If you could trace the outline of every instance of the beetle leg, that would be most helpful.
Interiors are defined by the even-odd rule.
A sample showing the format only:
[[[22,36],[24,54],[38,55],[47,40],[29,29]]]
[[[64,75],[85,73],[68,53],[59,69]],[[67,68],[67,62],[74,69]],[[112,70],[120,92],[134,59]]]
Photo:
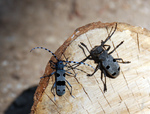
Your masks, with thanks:
[[[49,75],[40,77],[40,79],[47,77],[48,77],[52,76],[55,72],[56,71],[53,72],[50,74]]]
[[[105,79],[104,88],[104,92],[107,91],[106,80],[106,73],[103,69],[103,71]]]
[[[112,51],[108,53],[109,55],[113,53],[121,44],[123,44],[124,41],[121,41],[123,42],[119,42],[121,43],[117,45]]]
[[[63,66],[67,66],[67,64],[70,66],[66,68],[69,69],[69,68],[72,69],[73,73],[74,71],[75,78],[77,74],[75,73],[74,69],[70,64],[70,63],[67,63]],[[63,54],[66,60],[67,61],[68,61],[68,57],[67,59],[66,56]]]
[[[120,60],[120,61],[118,61],[119,63],[131,63],[130,61],[125,61],[122,58],[115,58],[115,60]],[[121,62],[120,61],[121,61]]]
[[[84,50],[84,48],[82,46],[84,46],[87,50],[90,53],[89,49],[87,47],[84,43],[81,42],[80,41],[81,45],[78,45],[82,50],[84,54],[87,57],[78,63],[85,62],[88,58],[89,60],[93,60],[92,58],[90,58],[91,57],[91,55],[87,56]],[[74,65],[72,65],[72,67],[73,69],[79,66],[80,64],[74,64]],[[75,66],[75,67],[73,67],[73,66]],[[83,45],[81,46],[81,45]]]
[[[76,77],[77,74],[76,74],[73,76],[72,76],[74,74],[70,72],[67,72],[66,70],[66,75],[69,76],[74,77]],[[71,74],[72,74],[72,75],[71,75]]]
[[[56,63],[51,60],[49,62],[52,69],[56,69]]]
[[[55,82],[52,87],[51,89],[51,93],[54,95],[54,99],[56,102],[55,95],[54,89],[56,86],[56,82]]]
[[[69,66],[71,66],[70,63],[66,63],[64,66],[64,67],[68,66],[66,65],[69,64]],[[63,55],[66,60],[67,61],[68,61],[68,57],[67,59],[66,57],[63,53]]]
[[[90,52],[86,45],[82,42],[79,43],[86,48],[89,53],[90,53]]]
[[[78,64],[78,63],[82,63],[86,61],[86,60],[90,58],[90,55],[88,56],[84,59],[81,61],[71,66],[73,69],[74,69],[80,65],[82,64]]]
[[[101,67],[100,66],[101,74],[101,81],[103,82],[104,86],[104,92],[107,91],[106,80],[106,74],[105,70]],[[103,75],[104,73],[105,83],[103,80]]]
[[[108,46],[109,47],[105,50],[108,51],[109,51],[111,47],[110,45],[105,45],[103,46]],[[104,47],[104,48],[105,48],[106,47]]]
[[[87,56],[84,49],[81,45],[78,45],[82,50],[85,56],[87,57]]]
[[[91,74],[87,74],[87,76],[91,76],[95,74],[95,72],[99,69],[100,65],[101,64],[98,64],[95,69],[93,73]]]
[[[70,94],[73,98],[75,98],[72,94],[72,87],[70,83],[66,80],[66,82],[67,82],[71,89],[70,91],[67,85],[66,86],[68,90],[69,90]]]
[[[87,74],[87,72],[81,69],[75,67],[73,69],[79,70],[78,70]],[[67,69],[67,71],[71,69],[71,67],[70,66],[67,66],[68,69]],[[75,74],[76,77],[77,73]],[[68,72],[67,73],[68,73]],[[67,75],[68,75],[68,74]]]
[[[117,28],[117,22],[113,32],[109,35],[108,36],[101,44],[102,45],[103,45],[109,40],[116,30]],[[112,28],[113,28],[113,27],[112,26]]]

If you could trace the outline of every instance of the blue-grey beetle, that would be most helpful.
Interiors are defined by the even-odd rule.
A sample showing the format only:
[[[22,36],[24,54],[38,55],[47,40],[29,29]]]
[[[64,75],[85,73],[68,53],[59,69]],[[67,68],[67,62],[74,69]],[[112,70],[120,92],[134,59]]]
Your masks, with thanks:
[[[57,61],[56,63],[50,60],[49,63],[50,61],[51,68],[55,69],[55,71],[50,74],[50,75],[41,77],[41,78],[53,76],[52,75],[55,74],[55,81],[51,89],[51,91],[54,96],[54,101],[55,99],[55,94],[54,90],[56,87],[56,93],[58,96],[62,96],[65,92],[65,87],[66,89],[66,86],[69,91],[71,96],[74,98],[74,96],[72,94],[72,87],[70,83],[66,80],[65,76],[68,75],[72,74],[72,73],[65,70],[64,67],[68,67],[67,64],[70,63],[80,64],[81,66],[81,64],[86,65],[92,67],[95,71],[94,67],[86,63],[80,62],[71,61],[65,60],[67,61],[61,60],[59,60],[54,53],[49,50],[49,49],[42,47],[36,47],[32,49],[31,50],[30,52],[35,49],[43,49],[49,52],[55,57]],[[66,81],[67,82],[71,89],[70,91],[67,85],[66,85]],[[70,66],[69,68],[71,68]]]

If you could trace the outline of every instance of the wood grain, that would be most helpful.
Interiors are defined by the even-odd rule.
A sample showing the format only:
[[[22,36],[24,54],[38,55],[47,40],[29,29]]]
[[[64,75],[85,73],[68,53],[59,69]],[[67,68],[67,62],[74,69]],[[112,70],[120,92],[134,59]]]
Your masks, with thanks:
[[[66,114],[77,113],[82,114],[91,113],[89,114],[98,113],[146,113],[150,112],[150,78],[149,74],[150,70],[150,31],[147,30],[140,27],[131,26],[131,25],[123,23],[117,23],[117,30],[111,38],[106,44],[111,45],[111,50],[122,41],[125,42],[112,54],[114,58],[122,58],[126,61],[131,61],[131,64],[121,64],[120,62],[121,71],[120,75],[114,79],[107,77],[107,92],[103,93],[103,88],[104,86],[100,78],[101,76],[101,71],[96,72],[94,76],[90,77],[86,76],[86,73],[79,71],[81,70],[74,69],[77,74],[77,78],[68,76],[65,78],[69,81],[73,88],[73,94],[75,98],[71,97],[69,92],[66,88],[66,93],[62,97],[56,96],[56,101],[54,101],[54,97],[51,92],[51,88],[54,81],[54,76],[48,78],[41,79],[38,87],[35,93],[34,98],[34,105],[32,106],[31,113],[40,114],[51,114],[49,113],[58,114]],[[99,44],[100,46],[101,40],[104,40],[115,26],[115,23],[107,23],[95,22],[79,28],[74,31],[74,32],[55,53],[58,58],[65,60],[64,55],[70,60],[75,61],[80,61],[86,58],[78,44],[83,41],[88,47],[90,49]],[[90,67],[81,65],[77,68],[84,70],[88,73],[92,73],[93,69]],[[46,67],[44,75],[48,75],[53,71],[48,63]],[[97,65],[92,61],[88,60],[85,62],[95,67]],[[54,57],[52,57],[51,60],[56,61]],[[87,56],[90,53],[86,52]]]

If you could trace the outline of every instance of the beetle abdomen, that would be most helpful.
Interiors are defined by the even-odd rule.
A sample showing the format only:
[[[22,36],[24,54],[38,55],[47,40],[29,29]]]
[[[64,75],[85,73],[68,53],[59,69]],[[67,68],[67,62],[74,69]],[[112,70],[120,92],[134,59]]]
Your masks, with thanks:
[[[62,96],[65,92],[65,86],[66,88],[65,81],[66,81],[65,78],[65,72],[67,71],[63,70],[57,70],[56,75],[55,79],[56,77],[55,81],[56,79],[56,93],[58,96]]]

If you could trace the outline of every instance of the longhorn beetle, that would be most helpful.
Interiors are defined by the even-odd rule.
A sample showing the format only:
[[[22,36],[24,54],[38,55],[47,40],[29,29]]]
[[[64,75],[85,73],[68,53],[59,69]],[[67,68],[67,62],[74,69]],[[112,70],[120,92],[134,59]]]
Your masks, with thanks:
[[[65,92],[65,88],[66,86],[69,91],[71,96],[74,98],[74,96],[72,94],[72,87],[70,83],[66,80],[65,76],[73,73],[69,72],[68,72],[63,68],[66,67],[67,67],[67,63],[71,63],[80,64],[86,65],[92,67],[95,71],[94,67],[86,63],[80,62],[70,61],[66,60],[68,61],[60,60],[58,59],[55,54],[48,49],[43,47],[36,47],[32,49],[31,50],[30,52],[34,50],[35,49],[44,49],[49,52],[55,57],[57,61],[56,63],[50,60],[51,69],[52,68],[56,70],[57,71],[52,72],[50,75],[41,77],[42,78],[49,77],[53,75],[54,73],[55,75],[55,81],[51,89],[52,94],[54,95],[54,99],[56,102],[54,89],[56,88],[56,93],[58,96],[62,96]],[[65,82],[67,82],[71,89],[70,91],[69,89]]]
[[[103,41],[102,39],[101,44],[102,45],[96,46],[92,49],[91,48],[90,52],[88,48],[84,43],[80,42],[81,45],[77,45],[81,48],[83,52],[86,57],[86,58],[81,61],[81,62],[85,62],[88,58],[90,60],[94,60],[94,62],[98,64],[95,69],[93,73],[92,74],[88,74],[87,76],[91,76],[95,74],[95,73],[99,68],[101,71],[101,79],[104,85],[104,92],[107,91],[106,82],[106,76],[110,77],[111,78],[115,78],[119,75],[120,71],[120,67],[118,63],[118,62],[120,63],[130,63],[130,61],[126,61],[126,62],[121,58],[113,58],[113,56],[111,54],[122,44],[123,44],[124,41],[123,41],[119,44],[110,52],[107,51],[109,51],[111,47],[110,45],[106,45],[105,43],[110,39],[116,30],[117,26],[117,22],[114,30],[112,33],[113,34],[108,35],[108,37]],[[90,54],[91,55],[86,55],[83,47],[85,47]],[[103,80],[103,73],[104,75],[105,79],[105,83]],[[80,65],[72,65],[75,66],[74,68]],[[120,62],[119,61],[120,59]]]

